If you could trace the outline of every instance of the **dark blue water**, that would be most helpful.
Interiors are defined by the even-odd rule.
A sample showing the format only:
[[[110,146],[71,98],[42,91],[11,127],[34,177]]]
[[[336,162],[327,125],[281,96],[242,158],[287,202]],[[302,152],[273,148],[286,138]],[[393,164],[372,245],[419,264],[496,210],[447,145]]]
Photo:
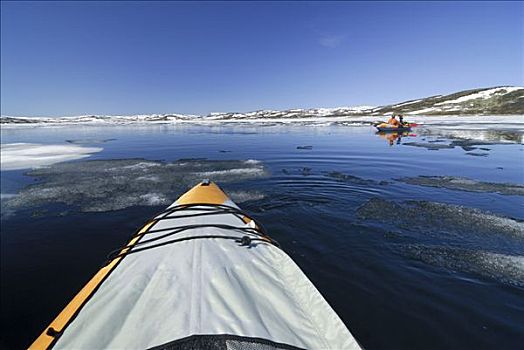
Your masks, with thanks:
[[[210,160],[260,160],[268,175],[221,184],[226,191],[245,194],[240,206],[260,220],[310,278],[362,345],[368,349],[521,348],[524,341],[524,233],[519,231],[524,217],[524,196],[504,195],[492,192],[474,192],[406,184],[400,178],[424,175],[466,177],[473,181],[524,184],[524,151],[518,134],[513,142],[499,143],[505,138],[495,133],[484,139],[480,157],[461,147],[433,150],[406,144],[411,142],[449,141],[450,135],[443,131],[417,130],[392,142],[374,133],[370,127],[246,126],[187,126],[152,125],[143,127],[131,126],[32,128],[2,130],[2,143],[26,142],[48,144],[67,144],[64,140],[74,140],[104,148],[87,159],[102,160],[137,158],[170,162],[183,158],[206,158]],[[136,206],[110,212],[83,212],[78,206],[58,202],[32,207],[18,207],[1,217],[1,322],[2,348],[19,348],[28,346],[102,264],[108,252],[122,245],[137,227],[165,206]],[[15,194],[29,184],[41,181],[24,174],[26,170],[2,171],[2,194]],[[182,188],[172,195],[174,201]],[[313,146],[298,150],[298,146]]]

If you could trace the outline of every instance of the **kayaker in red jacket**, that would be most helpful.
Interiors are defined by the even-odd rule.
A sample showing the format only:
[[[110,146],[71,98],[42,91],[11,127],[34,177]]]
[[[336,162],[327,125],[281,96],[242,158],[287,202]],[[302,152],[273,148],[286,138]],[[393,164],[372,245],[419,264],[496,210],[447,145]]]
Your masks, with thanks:
[[[388,120],[388,124],[393,125],[391,126],[399,127],[400,125],[399,121],[395,118],[395,115],[391,115],[393,116]]]

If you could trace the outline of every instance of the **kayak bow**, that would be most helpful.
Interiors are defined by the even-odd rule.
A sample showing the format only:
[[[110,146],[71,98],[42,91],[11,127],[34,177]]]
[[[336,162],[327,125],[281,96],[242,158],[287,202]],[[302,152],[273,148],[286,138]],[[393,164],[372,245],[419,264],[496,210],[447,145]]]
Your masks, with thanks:
[[[239,209],[216,184],[204,181],[187,192],[164,211],[145,224],[130,240],[127,245],[113,253],[105,266],[100,269],[66,307],[33,343],[30,349],[92,349],[115,348],[193,349],[199,348],[222,349],[360,349],[359,345],[341,320],[314,286],[287,254],[265,232],[260,224]]]

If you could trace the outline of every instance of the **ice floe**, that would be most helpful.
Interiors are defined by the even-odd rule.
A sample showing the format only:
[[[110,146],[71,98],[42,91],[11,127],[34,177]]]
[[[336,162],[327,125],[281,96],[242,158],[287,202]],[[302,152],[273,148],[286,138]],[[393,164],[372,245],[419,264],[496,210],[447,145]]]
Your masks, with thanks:
[[[441,137],[452,140],[458,145],[459,143],[472,145],[491,144],[503,144],[524,143],[524,124],[508,124],[502,123],[494,125],[488,124],[480,124],[459,124],[455,125],[443,124],[440,125],[436,124],[418,130],[419,135],[428,136]]]
[[[478,149],[485,151],[490,151],[490,148],[476,146],[482,146],[499,144],[504,145],[522,143],[524,135],[524,131],[490,130],[478,130],[462,131],[456,130],[452,132],[436,129],[425,129],[421,131],[422,142],[404,142],[403,145],[408,146],[425,148],[429,150],[451,149],[459,147],[468,152]],[[483,156],[489,155],[486,152]],[[435,137],[437,139],[429,139]]]
[[[77,145],[53,145],[24,143],[14,143],[10,144],[2,144],[0,147],[1,158],[0,162],[2,171],[9,170],[15,170],[41,167],[61,162],[80,159],[88,157],[93,153],[102,151],[102,148],[96,147],[85,147]]]

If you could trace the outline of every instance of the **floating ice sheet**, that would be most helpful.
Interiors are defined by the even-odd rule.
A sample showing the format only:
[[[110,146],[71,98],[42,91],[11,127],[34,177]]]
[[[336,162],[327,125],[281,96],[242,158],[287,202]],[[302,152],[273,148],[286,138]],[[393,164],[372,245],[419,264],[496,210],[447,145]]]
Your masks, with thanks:
[[[416,129],[417,134],[425,136],[432,136],[442,138],[448,140],[452,140],[452,145],[461,147],[466,146],[488,145],[497,144],[513,144],[524,143],[524,124],[520,124],[516,123],[512,124],[506,121],[499,124],[484,123],[474,124],[464,124],[458,123],[450,124],[427,124],[422,128]]]
[[[81,211],[90,212],[98,212],[118,210],[133,206],[154,206],[169,205],[181,194],[204,178],[224,184],[266,176],[266,171],[262,163],[252,160],[224,160],[216,161],[210,160],[188,159],[171,162],[164,162],[139,159],[124,159],[122,160],[98,160],[70,163],[62,163],[31,171],[26,174],[38,178],[43,181],[25,188],[16,196],[5,201],[7,209],[13,209],[55,203],[79,206]],[[261,198],[261,193],[234,193],[235,199],[248,200]]]
[[[49,145],[25,143],[15,143],[11,144],[2,144],[0,148],[1,158],[0,162],[2,171],[41,167],[61,162],[80,159],[88,157],[93,153],[100,152],[103,148],[93,147],[84,147],[77,145]]]
[[[449,149],[453,149],[456,147],[460,147],[466,151],[471,151],[480,148],[474,146],[487,145],[492,145],[497,143],[481,140],[459,139],[451,139],[449,143],[443,143],[447,141],[442,139],[438,139],[436,140],[430,140],[426,142],[406,142],[402,145],[425,148],[429,150]],[[484,146],[484,150],[490,151]]]

